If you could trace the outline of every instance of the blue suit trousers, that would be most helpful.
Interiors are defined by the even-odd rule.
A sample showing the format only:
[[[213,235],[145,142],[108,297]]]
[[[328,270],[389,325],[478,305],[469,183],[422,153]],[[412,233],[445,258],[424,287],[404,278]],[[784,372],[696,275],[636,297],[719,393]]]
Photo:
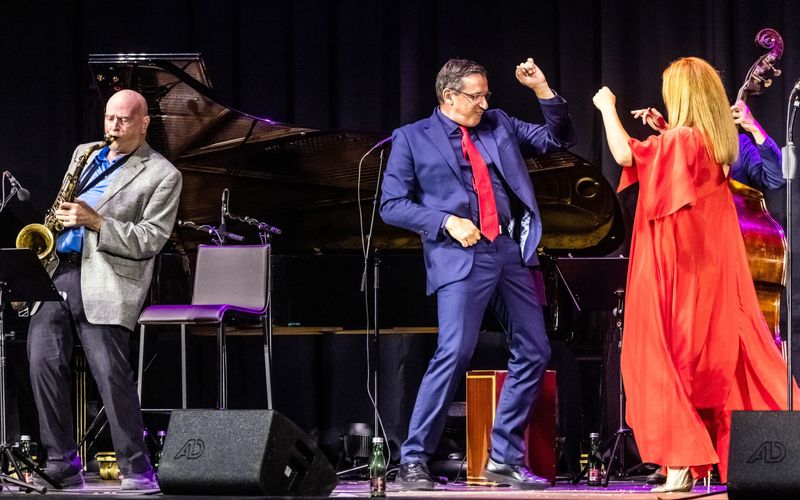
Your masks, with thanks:
[[[449,405],[466,371],[476,346],[484,311],[490,306],[505,329],[510,353],[507,377],[502,390],[492,433],[491,458],[499,462],[509,464],[522,464],[524,453],[523,431],[540,386],[550,355],[550,348],[544,325],[542,309],[530,270],[523,265],[518,244],[507,236],[501,235],[492,242],[482,239],[476,244],[473,267],[464,279],[445,285],[438,290],[438,308],[439,332],[437,349],[423,378],[411,418],[408,437],[401,447],[401,463],[426,462],[435,451],[442,434]]]

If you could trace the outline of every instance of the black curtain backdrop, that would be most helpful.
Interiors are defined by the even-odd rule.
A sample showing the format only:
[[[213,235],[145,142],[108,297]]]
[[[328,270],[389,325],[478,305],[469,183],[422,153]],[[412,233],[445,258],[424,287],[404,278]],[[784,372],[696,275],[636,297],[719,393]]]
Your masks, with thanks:
[[[786,47],[781,65],[784,73],[764,95],[750,99],[755,116],[780,145],[784,144],[785,100],[800,71],[800,5],[790,0],[553,1],[506,1],[494,5],[481,1],[336,1],[176,0],[121,2],[46,0],[35,2],[15,0],[0,4],[0,45],[2,52],[0,135],[0,167],[12,171],[34,195],[26,205],[12,204],[3,215],[4,230],[18,220],[39,219],[52,200],[74,145],[100,137],[102,108],[92,87],[87,61],[90,53],[129,53],[202,52],[221,103],[256,115],[309,127],[389,132],[398,126],[427,116],[436,104],[433,84],[436,72],[447,58],[456,56],[474,59],[488,67],[493,104],[522,119],[537,120],[541,116],[531,92],[515,82],[514,65],[532,55],[548,76],[551,86],[567,99],[580,137],[573,150],[600,167],[615,185],[620,171],[607,153],[598,112],[592,107],[591,96],[603,84],[617,93],[619,110],[662,105],[660,94],[660,71],[678,56],[695,55],[708,59],[719,69],[732,99],[751,63],[764,52],[752,43],[756,32],[765,26],[775,28],[783,35]],[[633,136],[645,137],[649,131],[628,118],[624,122]],[[780,214],[780,202],[770,208]]]
[[[719,69],[732,100],[752,62],[764,52],[752,42],[757,31],[769,26],[784,35],[783,74],[763,96],[752,98],[749,103],[757,119],[781,146],[785,143],[786,99],[800,72],[800,2],[789,0],[671,0],[667,1],[553,0],[488,2],[484,0],[374,1],[143,0],[127,2],[48,0],[8,0],[0,3],[0,103],[0,170],[10,170],[32,194],[27,204],[14,200],[0,216],[0,244],[11,247],[20,226],[40,220],[54,198],[71,152],[77,143],[100,139],[102,106],[92,86],[87,60],[90,53],[141,53],[202,52],[221,103],[256,115],[308,127],[390,133],[393,128],[429,115],[436,104],[433,79],[445,60],[456,56],[474,59],[488,67],[493,104],[524,120],[539,121],[540,113],[532,92],[516,83],[514,66],[531,55],[547,75],[551,86],[568,100],[579,139],[573,150],[600,168],[614,186],[621,171],[608,154],[599,114],[590,100],[599,87],[606,84],[616,93],[625,126],[634,137],[645,138],[649,130],[624,115],[626,110],[650,106],[664,109],[660,96],[660,73],[672,60],[689,54],[706,58]],[[767,193],[770,210],[785,224],[784,191]],[[795,276],[800,272],[800,261],[795,259]],[[797,201],[793,212],[800,217]]]

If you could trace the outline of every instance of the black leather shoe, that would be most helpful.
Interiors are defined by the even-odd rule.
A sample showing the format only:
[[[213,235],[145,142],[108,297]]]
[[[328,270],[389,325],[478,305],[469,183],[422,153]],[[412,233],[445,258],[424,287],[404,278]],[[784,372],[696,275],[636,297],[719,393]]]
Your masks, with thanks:
[[[647,484],[654,485],[660,485],[666,483],[666,476],[662,467],[659,467],[656,471],[649,475],[646,480]]]
[[[498,463],[489,458],[482,474],[489,480],[499,483],[509,484],[512,488],[528,490],[540,490],[548,488],[551,483],[546,479],[535,475],[529,469],[523,465],[515,465]]]
[[[395,482],[402,490],[435,490],[434,482],[429,472],[426,464],[422,462],[410,462],[400,465],[399,467]]]

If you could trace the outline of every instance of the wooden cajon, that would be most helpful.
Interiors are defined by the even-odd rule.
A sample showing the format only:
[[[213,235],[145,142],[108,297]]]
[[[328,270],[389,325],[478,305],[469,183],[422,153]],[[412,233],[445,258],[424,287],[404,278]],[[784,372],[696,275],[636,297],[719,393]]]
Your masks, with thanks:
[[[507,372],[499,370],[478,370],[468,372],[466,389],[467,399],[467,472],[468,482],[486,482],[481,473],[487,459],[491,445],[491,433],[498,401]],[[533,473],[550,480],[551,484],[555,484],[556,468],[556,412],[557,392],[555,371],[548,370],[545,374],[539,396],[535,404],[525,431],[525,442],[526,446],[525,465],[529,467]]]

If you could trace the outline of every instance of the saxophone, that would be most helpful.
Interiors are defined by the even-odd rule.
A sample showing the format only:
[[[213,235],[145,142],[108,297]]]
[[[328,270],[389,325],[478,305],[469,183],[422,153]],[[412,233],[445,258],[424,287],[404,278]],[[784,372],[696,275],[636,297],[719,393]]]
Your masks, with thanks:
[[[78,159],[74,171],[67,174],[55,200],[50,209],[46,212],[43,224],[34,223],[26,225],[17,235],[16,248],[27,248],[34,251],[51,277],[58,266],[58,259],[55,250],[55,235],[64,229],[63,223],[57,219],[55,213],[63,202],[73,202],[77,194],[78,184],[83,170],[92,154],[99,149],[108,146],[115,140],[115,136],[107,135],[103,140],[91,146]]]

